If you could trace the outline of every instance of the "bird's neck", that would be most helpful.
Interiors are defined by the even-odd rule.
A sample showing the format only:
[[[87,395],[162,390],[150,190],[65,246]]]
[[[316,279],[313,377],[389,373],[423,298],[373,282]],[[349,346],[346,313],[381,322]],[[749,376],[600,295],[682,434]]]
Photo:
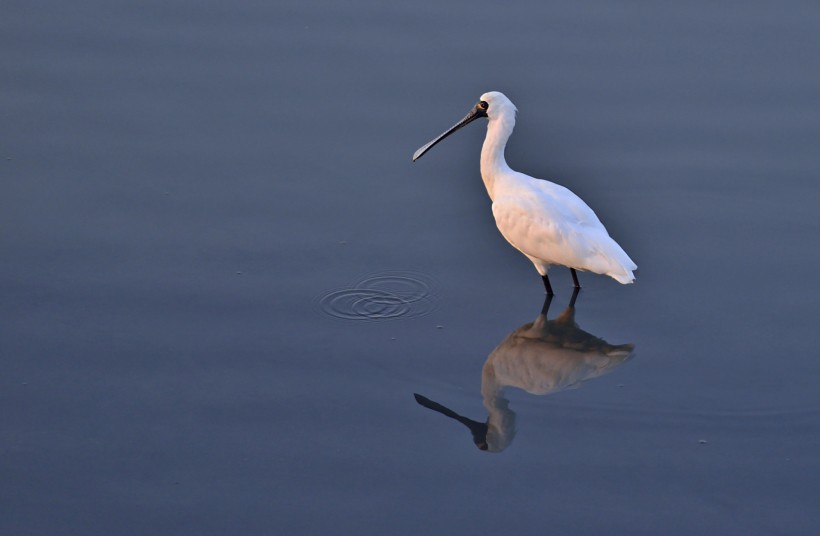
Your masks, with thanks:
[[[513,130],[515,123],[514,117],[500,117],[489,120],[487,132],[482,149],[480,163],[481,175],[490,198],[494,200],[494,187],[498,175],[510,169],[506,162],[504,153],[507,142]]]

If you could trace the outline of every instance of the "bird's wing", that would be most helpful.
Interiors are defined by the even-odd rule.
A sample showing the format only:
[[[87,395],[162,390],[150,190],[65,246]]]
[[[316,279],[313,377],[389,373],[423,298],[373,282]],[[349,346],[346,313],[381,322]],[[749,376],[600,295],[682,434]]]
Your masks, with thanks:
[[[497,226],[503,236],[517,249],[527,256],[542,260],[546,263],[580,267],[580,261],[589,255],[585,242],[578,239],[577,230],[572,227],[579,222],[572,216],[568,220],[566,212],[554,203],[535,196],[517,196],[499,197],[494,200],[493,211]]]
[[[549,188],[538,187],[517,191],[507,196],[497,197],[493,204],[493,211],[497,226],[504,237],[517,249],[529,257],[540,260],[547,264],[557,264],[598,273],[619,272],[635,266],[619,246],[610,238],[606,230],[592,210],[579,198],[565,188],[549,183]]]
[[[532,180],[529,182],[530,190],[529,195],[539,200],[544,205],[549,205],[552,210],[561,216],[562,220],[586,227],[598,228],[606,232],[604,226],[593,210],[578,196],[566,187],[545,180]]]

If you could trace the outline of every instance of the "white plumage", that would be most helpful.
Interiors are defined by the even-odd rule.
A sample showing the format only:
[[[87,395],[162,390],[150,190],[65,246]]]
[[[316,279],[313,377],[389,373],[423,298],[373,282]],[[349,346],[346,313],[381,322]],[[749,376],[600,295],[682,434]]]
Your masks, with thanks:
[[[488,117],[488,127],[481,153],[481,175],[492,202],[492,209],[498,229],[508,242],[530,259],[541,276],[548,294],[553,295],[547,274],[551,265],[562,265],[571,268],[575,286],[579,287],[575,269],[609,276],[623,284],[632,283],[635,278],[633,272],[637,267],[627,254],[611,237],[592,209],[569,189],[551,182],[537,179],[511,169],[506,162],[503,151],[514,128],[517,109],[507,97],[499,92],[489,92],[481,95],[480,100],[468,115],[448,130],[418,150],[413,157],[414,161],[440,141],[462,127],[480,117]]]

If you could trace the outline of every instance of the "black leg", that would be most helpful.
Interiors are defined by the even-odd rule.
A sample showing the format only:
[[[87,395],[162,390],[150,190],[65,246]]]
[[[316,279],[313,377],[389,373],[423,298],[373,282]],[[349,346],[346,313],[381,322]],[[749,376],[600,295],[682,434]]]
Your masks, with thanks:
[[[554,293],[547,275],[542,275],[542,279],[547,295],[551,297],[554,296]]]
[[[570,268],[570,269],[574,284],[575,289],[579,289],[582,287],[581,286],[578,280],[576,271],[574,268]]]
[[[547,295],[542,306],[541,314],[545,317],[547,316],[553,297],[552,295]]]
[[[576,300],[579,293],[580,289],[579,287],[575,287],[572,294],[571,299],[568,306],[571,309],[575,307]]]

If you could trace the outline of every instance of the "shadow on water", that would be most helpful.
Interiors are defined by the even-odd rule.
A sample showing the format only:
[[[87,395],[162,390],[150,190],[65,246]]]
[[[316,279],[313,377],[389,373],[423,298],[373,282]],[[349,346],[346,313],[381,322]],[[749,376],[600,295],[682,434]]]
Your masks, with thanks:
[[[436,402],[416,393],[415,398],[419,404],[460,422],[470,429],[475,445],[481,450],[500,453],[511,444],[515,436],[516,417],[504,395],[505,387],[516,387],[539,397],[576,387],[584,382],[608,373],[633,357],[634,343],[613,345],[581,329],[575,321],[575,303],[579,292],[576,288],[567,308],[552,321],[546,318],[553,297],[547,297],[537,318],[512,332],[491,352],[483,367],[481,391],[485,408],[489,413],[486,422],[479,422],[463,416]]]

